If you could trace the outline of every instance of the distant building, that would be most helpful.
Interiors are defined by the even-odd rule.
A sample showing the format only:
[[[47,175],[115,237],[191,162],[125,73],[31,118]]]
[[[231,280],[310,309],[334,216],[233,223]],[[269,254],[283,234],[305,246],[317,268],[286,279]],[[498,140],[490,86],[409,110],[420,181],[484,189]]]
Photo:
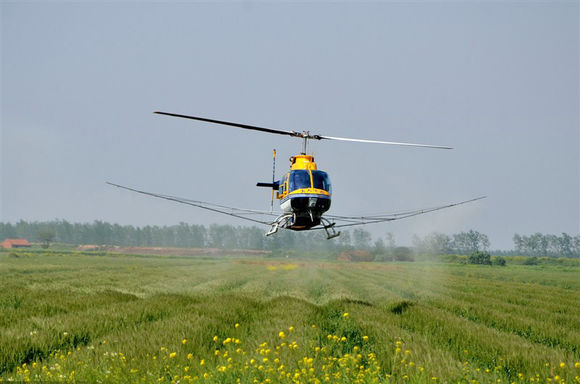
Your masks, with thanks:
[[[31,247],[31,244],[25,239],[5,239],[1,244],[0,242],[0,246],[4,248],[26,248]]]

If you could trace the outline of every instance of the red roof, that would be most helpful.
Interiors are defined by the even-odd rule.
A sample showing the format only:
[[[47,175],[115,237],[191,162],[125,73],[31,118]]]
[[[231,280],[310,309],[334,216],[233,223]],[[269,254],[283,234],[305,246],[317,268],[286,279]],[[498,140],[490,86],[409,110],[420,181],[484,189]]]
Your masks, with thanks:
[[[0,244],[5,248],[13,246],[31,246],[31,244],[25,239],[6,239]]]

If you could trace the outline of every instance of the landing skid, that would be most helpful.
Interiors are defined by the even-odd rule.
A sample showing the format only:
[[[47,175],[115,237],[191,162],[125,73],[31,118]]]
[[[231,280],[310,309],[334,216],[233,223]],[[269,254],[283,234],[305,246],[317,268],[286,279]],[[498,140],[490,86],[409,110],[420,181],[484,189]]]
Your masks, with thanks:
[[[289,228],[291,222],[295,222],[296,218],[294,213],[285,213],[277,218],[274,222],[270,223],[271,227],[265,236],[270,236],[276,233],[281,228]],[[322,226],[326,233],[328,240],[339,236],[341,232],[337,232],[334,227],[336,223],[332,223],[328,220],[322,217],[320,219]]]

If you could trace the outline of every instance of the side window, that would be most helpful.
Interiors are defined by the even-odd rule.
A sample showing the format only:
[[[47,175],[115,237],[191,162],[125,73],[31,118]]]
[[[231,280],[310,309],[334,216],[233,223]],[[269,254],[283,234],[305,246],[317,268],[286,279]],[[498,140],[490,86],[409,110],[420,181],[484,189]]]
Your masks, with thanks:
[[[322,189],[331,193],[331,187],[330,180],[327,173],[323,171],[312,171],[313,179],[313,187],[318,189]]]
[[[287,191],[287,183],[288,179],[286,174],[285,176],[280,179],[279,184],[278,192],[278,196],[283,196]]]

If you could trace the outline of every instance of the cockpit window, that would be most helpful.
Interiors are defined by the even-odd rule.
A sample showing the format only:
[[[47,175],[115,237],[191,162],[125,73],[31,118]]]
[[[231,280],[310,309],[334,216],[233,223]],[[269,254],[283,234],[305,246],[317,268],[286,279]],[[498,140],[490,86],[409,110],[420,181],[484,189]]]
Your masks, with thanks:
[[[289,183],[289,191],[293,191],[297,189],[311,188],[310,175],[308,171],[304,170],[296,170],[290,172]]]
[[[329,177],[327,173],[323,171],[312,171],[313,184],[313,188],[320,189],[322,189],[330,193],[331,193],[331,185]]]

